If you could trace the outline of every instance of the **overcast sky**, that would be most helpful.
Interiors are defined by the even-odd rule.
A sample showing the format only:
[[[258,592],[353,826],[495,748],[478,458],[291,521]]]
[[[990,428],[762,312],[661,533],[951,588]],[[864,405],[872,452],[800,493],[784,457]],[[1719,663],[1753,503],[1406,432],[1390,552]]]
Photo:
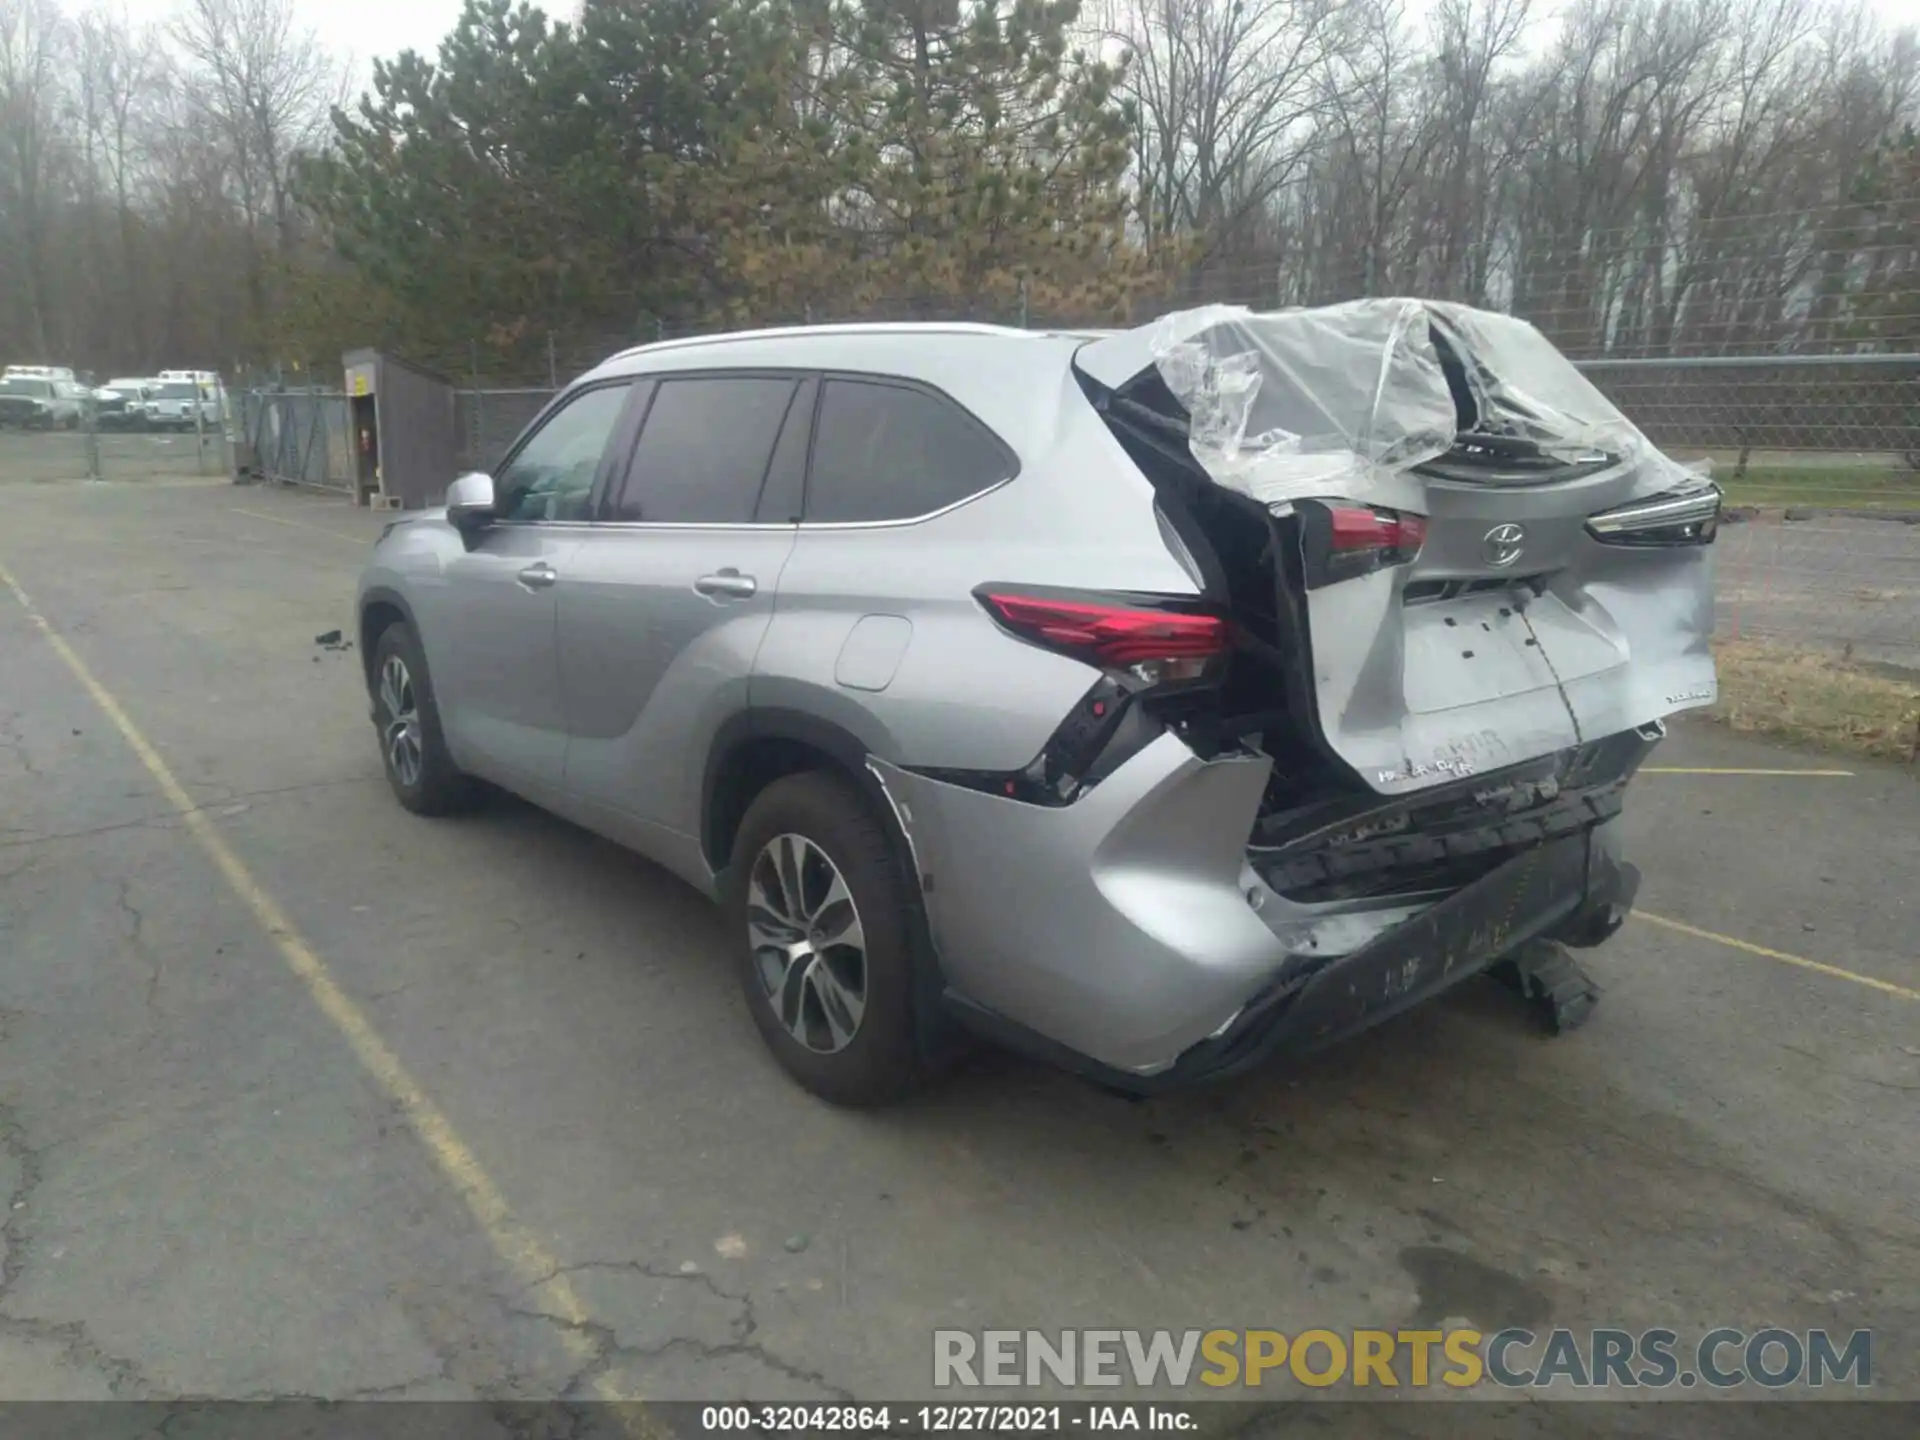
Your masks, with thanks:
[[[463,0],[294,0],[296,13],[330,51],[355,59],[362,82],[370,75],[370,61],[411,48],[432,56],[460,13]],[[165,19],[179,8],[180,0],[102,0],[97,7],[86,0],[55,0],[72,14],[92,7],[122,11],[137,25]],[[550,0],[540,7],[558,15],[577,12],[577,0]]]
[[[461,0],[295,0],[297,13],[331,51],[354,59],[360,82],[364,83],[370,72],[370,61],[411,47],[431,57],[461,11]],[[177,8],[180,0],[102,0],[106,8],[122,8],[136,24],[165,18]],[[1889,25],[1914,22],[1917,0],[1867,0],[1868,5]],[[558,16],[577,13],[579,0],[546,0],[541,7]],[[1427,0],[1407,0],[1407,13],[1417,16],[1427,8]],[[88,0],[57,0],[73,13],[88,7]],[[1559,8],[1555,0],[1537,5],[1543,15]]]

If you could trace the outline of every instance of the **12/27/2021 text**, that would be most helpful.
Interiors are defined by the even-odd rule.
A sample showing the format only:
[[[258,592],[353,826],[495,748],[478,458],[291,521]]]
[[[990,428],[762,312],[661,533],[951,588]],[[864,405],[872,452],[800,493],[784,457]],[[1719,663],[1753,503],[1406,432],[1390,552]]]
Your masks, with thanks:
[[[701,1408],[700,1427],[703,1432],[762,1435],[797,1434],[903,1435],[976,1434],[998,1435],[1127,1432],[1185,1433],[1199,1427],[1191,1407],[1146,1403],[1089,1403],[1034,1405],[941,1403],[885,1405],[708,1405]]]

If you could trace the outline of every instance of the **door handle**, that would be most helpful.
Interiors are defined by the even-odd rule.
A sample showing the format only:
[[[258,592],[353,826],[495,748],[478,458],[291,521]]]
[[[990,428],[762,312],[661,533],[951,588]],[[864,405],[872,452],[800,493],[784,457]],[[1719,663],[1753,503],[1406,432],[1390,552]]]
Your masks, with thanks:
[[[524,586],[530,589],[543,589],[551,586],[558,580],[558,572],[544,561],[521,569],[518,574],[518,580]]]
[[[694,588],[701,594],[715,597],[746,598],[753,596],[757,591],[757,582],[753,577],[744,575],[735,569],[729,567],[712,574],[703,575],[694,582]]]

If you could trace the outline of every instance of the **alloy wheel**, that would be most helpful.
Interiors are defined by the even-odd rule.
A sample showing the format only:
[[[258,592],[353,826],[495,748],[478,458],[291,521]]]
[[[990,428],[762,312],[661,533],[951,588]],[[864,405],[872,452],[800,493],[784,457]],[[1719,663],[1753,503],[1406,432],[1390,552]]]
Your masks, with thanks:
[[[817,1053],[832,1054],[843,1050],[858,1033],[866,1002],[867,960],[861,919],[844,878],[823,849],[806,837],[789,833],[774,837],[762,848],[749,871],[747,924],[756,970],[779,1020],[798,1042]]]
[[[382,666],[378,694],[384,711],[383,744],[387,760],[396,778],[409,789],[419,783],[424,763],[423,738],[414,686],[404,660],[398,655],[388,655]]]

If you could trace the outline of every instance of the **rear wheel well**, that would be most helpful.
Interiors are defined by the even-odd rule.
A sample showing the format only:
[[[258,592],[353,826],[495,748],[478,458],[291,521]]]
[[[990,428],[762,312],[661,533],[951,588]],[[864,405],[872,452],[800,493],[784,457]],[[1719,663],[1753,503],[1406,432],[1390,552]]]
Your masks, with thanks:
[[[362,612],[360,619],[359,647],[363,669],[370,690],[373,683],[374,652],[383,633],[394,624],[405,622],[407,617],[400,607],[390,602],[377,600],[368,604]]]
[[[755,799],[774,781],[799,773],[821,771],[846,777],[864,791],[870,788],[864,776],[854,772],[831,752],[803,741],[777,736],[754,736],[730,748],[716,764],[715,778],[707,801],[704,832],[708,863],[717,871],[727,867],[740,823]]]

